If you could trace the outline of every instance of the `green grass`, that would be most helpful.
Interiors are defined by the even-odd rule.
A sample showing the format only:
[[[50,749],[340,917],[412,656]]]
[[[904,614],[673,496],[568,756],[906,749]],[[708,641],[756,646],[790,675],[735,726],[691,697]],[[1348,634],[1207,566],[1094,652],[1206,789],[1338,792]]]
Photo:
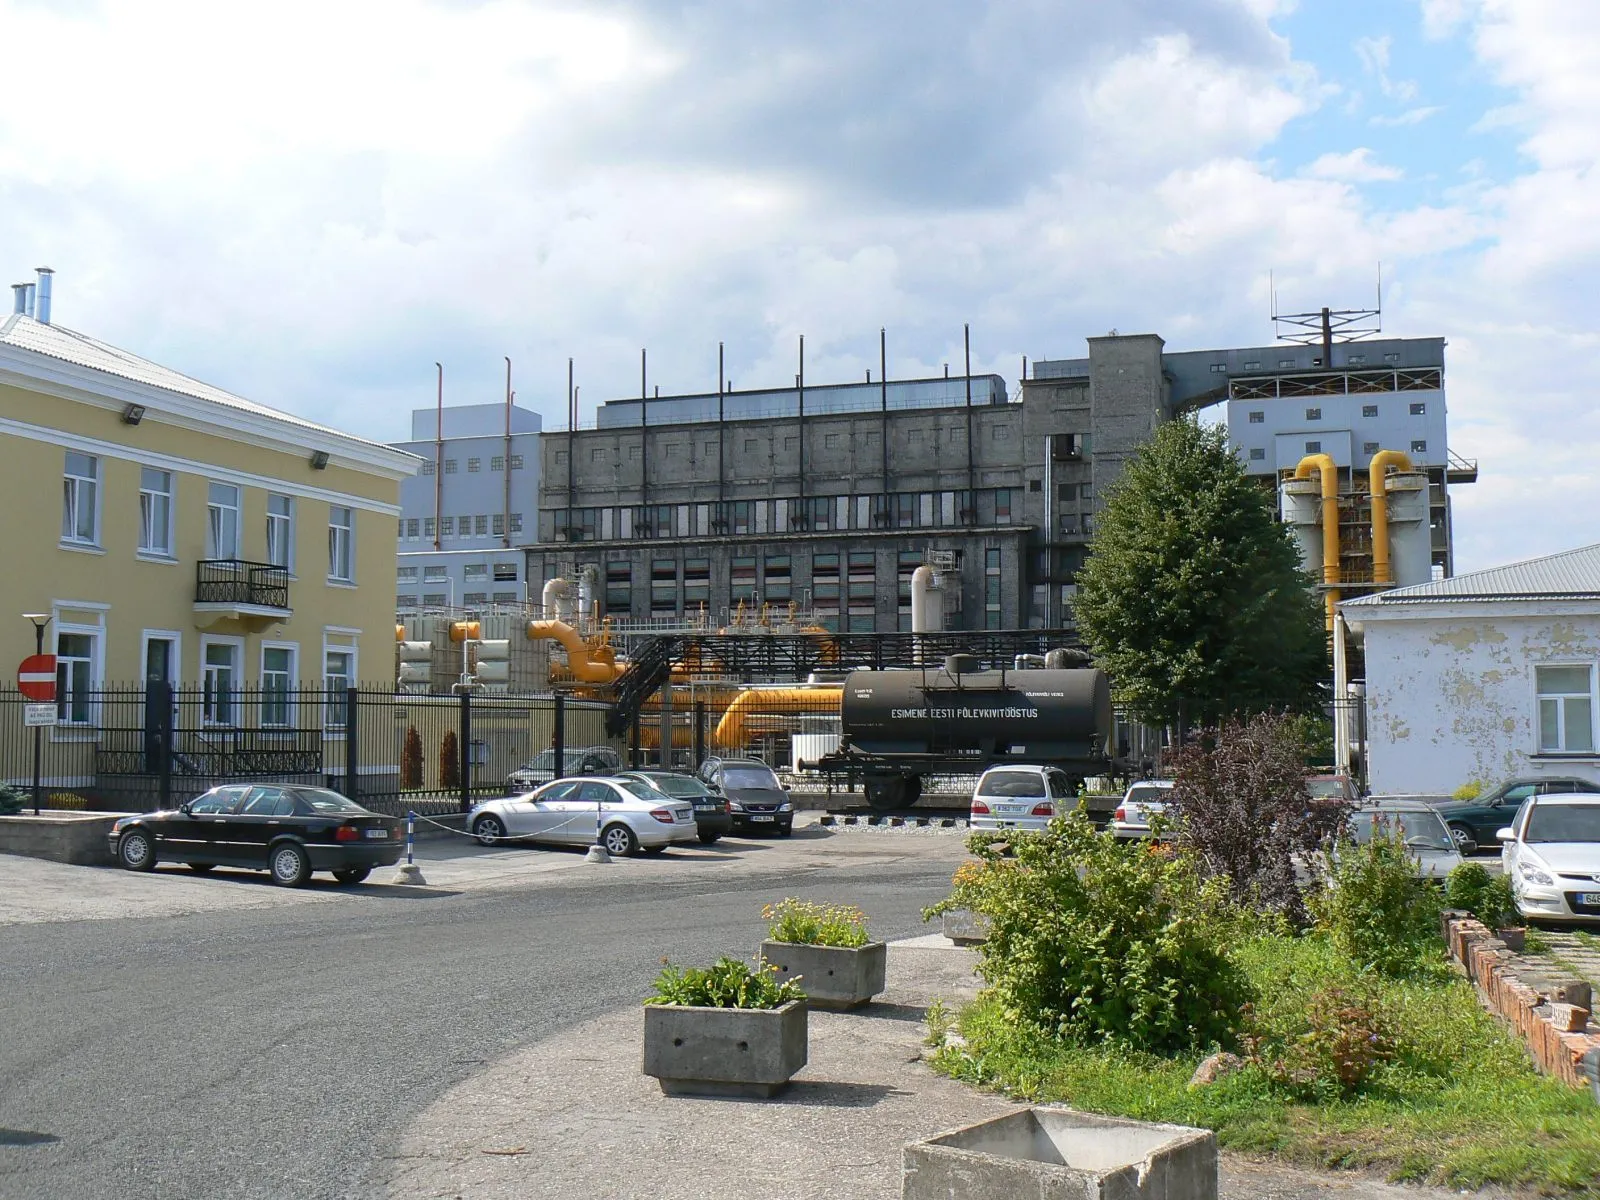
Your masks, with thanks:
[[[1588,1094],[1538,1076],[1522,1048],[1496,1019],[1481,1009],[1469,984],[1452,974],[1440,959],[1405,980],[1374,980],[1378,1003],[1395,1031],[1399,1051],[1353,1098],[1310,1099],[1253,1065],[1208,1087],[1190,1090],[1187,1083],[1202,1054],[1172,1059],[1109,1047],[1080,1047],[1058,1043],[1009,1024],[983,999],[965,1011],[960,1024],[967,1046],[942,1049],[934,1062],[944,1073],[1036,1102],[1059,1102],[1090,1111],[1213,1128],[1224,1147],[1306,1165],[1375,1170],[1392,1179],[1468,1188],[1491,1184],[1524,1187],[1552,1196],[1600,1197],[1600,1112]],[[1259,990],[1258,1023],[1266,1031],[1291,1031],[1308,993],[1324,983],[1348,983],[1353,972],[1322,939],[1264,938],[1241,947],[1238,957]]]

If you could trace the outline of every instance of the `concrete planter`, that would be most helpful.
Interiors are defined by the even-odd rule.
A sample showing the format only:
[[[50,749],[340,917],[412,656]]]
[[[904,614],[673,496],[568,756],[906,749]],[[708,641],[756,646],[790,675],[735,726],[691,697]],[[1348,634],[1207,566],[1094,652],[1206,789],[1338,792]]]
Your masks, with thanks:
[[[780,984],[798,977],[811,1007],[830,1009],[849,1009],[866,1003],[885,989],[887,944],[879,942],[857,947],[834,947],[767,941],[762,942],[761,953],[766,962],[777,969]]]
[[[114,865],[115,861],[109,846],[109,832],[116,821],[127,813],[97,813],[44,809],[37,818],[30,811],[24,814],[0,816],[0,852],[46,859],[76,865]]]
[[[943,935],[957,945],[966,946],[975,945],[986,941],[989,933],[989,919],[985,916],[966,910],[957,910],[943,913],[941,917]]]
[[[807,1063],[807,1002],[792,1001],[775,1009],[765,1010],[645,1005],[643,1072],[658,1079],[663,1093],[676,1096],[772,1097]]]
[[[1214,1200],[1218,1194],[1218,1158],[1214,1136],[1210,1131],[1086,1114],[1063,1108],[1045,1107],[1024,1110],[907,1145],[903,1149],[902,1200],[946,1200],[953,1196],[979,1198],[1021,1196],[1051,1200]]]

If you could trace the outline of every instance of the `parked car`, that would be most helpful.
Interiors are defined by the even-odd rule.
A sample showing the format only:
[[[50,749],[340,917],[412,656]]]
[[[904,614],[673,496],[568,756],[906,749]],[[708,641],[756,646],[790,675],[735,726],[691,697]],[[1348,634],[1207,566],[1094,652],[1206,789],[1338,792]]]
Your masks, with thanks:
[[[1400,833],[1409,852],[1417,864],[1417,875],[1422,878],[1443,878],[1463,861],[1449,829],[1431,804],[1421,798],[1378,796],[1370,799],[1350,815],[1347,826],[1350,838],[1359,845],[1370,842],[1375,834]]]
[[[318,787],[270,784],[218,786],[176,809],[119,818],[108,833],[112,852],[127,870],[150,871],[160,862],[182,862],[200,874],[220,865],[268,871],[276,885],[301,887],[315,871],[331,872],[341,885],[360,884],[374,867],[395,865],[404,847],[403,830],[398,819],[376,814],[335,792]]]
[[[1470,801],[1442,799],[1434,805],[1449,827],[1462,855],[1470,855],[1480,848],[1497,846],[1497,831],[1513,824],[1516,813],[1526,799],[1537,794],[1600,793],[1600,784],[1576,778],[1516,778],[1503,783],[1487,794]]]
[[[1141,780],[1130,785],[1113,814],[1112,831],[1118,838],[1141,838],[1151,836],[1150,819],[1165,812],[1168,796],[1173,786],[1172,780]]]
[[[1559,921],[1600,921],[1600,795],[1592,793],[1534,794],[1523,803],[1512,824],[1499,832],[1504,873],[1511,883],[1518,909],[1524,918]]]
[[[1349,776],[1344,774],[1318,774],[1307,777],[1307,789],[1312,798],[1338,798],[1354,806],[1360,799],[1360,790]]]
[[[644,851],[657,854],[671,845],[697,841],[698,835],[692,803],[674,799],[641,780],[610,776],[562,778],[528,793],[480,802],[469,811],[466,828],[484,845],[494,845],[507,838],[530,842],[575,845],[601,844],[612,855],[625,856]]]
[[[699,840],[703,844],[712,844],[732,830],[732,819],[728,800],[693,775],[672,771],[644,770],[623,772],[617,779],[635,779],[646,783],[674,799],[687,801],[692,804]]]
[[[563,777],[604,775],[621,770],[623,765],[620,753],[610,746],[566,747],[563,754]],[[547,749],[534,757],[530,762],[512,772],[507,779],[508,794],[515,795],[527,792],[555,778],[555,754],[553,749]]]
[[[731,832],[738,834],[771,830],[782,836],[791,836],[793,823],[793,807],[787,791],[767,764],[755,759],[718,758],[708,760],[701,768],[701,779],[727,799],[731,821]]]
[[[1053,818],[1069,809],[1073,805],[1074,789],[1072,782],[1064,772],[1054,767],[1027,765],[991,766],[980,776],[971,800],[969,812],[969,827],[974,830],[1018,829],[1039,831],[1045,829]]]

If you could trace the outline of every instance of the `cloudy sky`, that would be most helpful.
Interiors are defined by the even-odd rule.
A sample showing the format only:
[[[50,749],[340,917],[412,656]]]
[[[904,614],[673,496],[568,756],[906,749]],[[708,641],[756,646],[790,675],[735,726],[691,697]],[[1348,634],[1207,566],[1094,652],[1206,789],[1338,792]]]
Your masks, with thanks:
[[[806,334],[808,380],[854,379],[877,361],[877,329],[887,326],[893,375],[959,370],[963,321],[972,323],[975,367],[1017,379],[1021,358],[1074,357],[1106,330],[1160,332],[1173,350],[1269,342],[1269,271],[1284,309],[1367,306],[1383,263],[1385,333],[1446,336],[1452,448],[1481,462],[1481,481],[1456,493],[1460,570],[1596,541],[1600,306],[1593,283],[1600,248],[1600,5],[1544,0],[856,0],[573,0],[281,0],[270,6],[195,0],[0,0],[0,272],[56,267],[56,319],[258,400],[386,440],[405,436],[409,409],[433,403],[435,359],[445,362],[447,404],[498,400],[509,354],[519,402],[563,422],[566,358],[574,357],[585,416],[599,400],[637,393],[641,346],[662,393],[714,387],[719,340],[736,388],[791,381],[797,335]]]

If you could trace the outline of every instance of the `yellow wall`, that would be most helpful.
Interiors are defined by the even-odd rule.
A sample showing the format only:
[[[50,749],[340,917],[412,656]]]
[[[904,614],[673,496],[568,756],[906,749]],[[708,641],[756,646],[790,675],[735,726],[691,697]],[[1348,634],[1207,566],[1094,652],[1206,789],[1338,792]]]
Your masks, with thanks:
[[[393,674],[396,515],[399,482],[378,473],[332,465],[320,471],[310,467],[310,449],[292,453],[166,423],[151,411],[137,427],[123,424],[118,411],[0,384],[0,448],[0,510],[5,516],[0,573],[0,678],[11,680],[17,660],[34,650],[33,628],[20,614],[57,611],[63,620],[104,623],[103,678],[108,683],[136,682],[143,677],[142,636],[144,630],[170,630],[180,634],[180,682],[197,681],[203,634],[243,638],[242,680],[249,684],[259,680],[262,641],[298,643],[301,679],[321,679],[325,626],[361,631],[357,637],[331,636],[358,645],[357,673],[365,681],[387,681]],[[208,467],[274,480],[295,502],[294,576],[289,587],[290,619],[223,620],[195,613],[196,561],[207,556]],[[114,447],[86,448],[100,463],[100,553],[61,548],[64,445],[17,433],[12,423],[68,433]],[[150,561],[138,557],[140,462],[119,456],[116,448],[188,461],[188,465],[151,464],[174,472],[174,562]],[[355,508],[355,587],[331,585],[327,580],[329,502]],[[277,487],[224,478],[240,488],[240,558],[265,562],[267,493]],[[337,494],[334,498],[297,494],[302,490]],[[69,602],[101,607],[70,609]]]

